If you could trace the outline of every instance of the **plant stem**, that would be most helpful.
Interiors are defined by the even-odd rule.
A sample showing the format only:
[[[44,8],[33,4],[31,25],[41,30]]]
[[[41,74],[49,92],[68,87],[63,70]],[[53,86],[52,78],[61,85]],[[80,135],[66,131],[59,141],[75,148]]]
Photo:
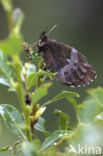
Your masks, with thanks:
[[[36,88],[40,87],[41,83],[40,81],[41,77],[42,76],[38,76],[38,77],[36,81]],[[44,62],[42,60],[38,62],[38,66],[40,70],[41,68],[41,71],[44,67]]]
[[[14,57],[14,63],[15,61],[14,65],[17,77],[18,85],[16,89],[18,93],[19,98],[23,113],[24,113],[24,115],[26,126],[26,131],[27,139],[30,141],[32,141],[32,136],[30,130],[31,128],[29,116],[25,103],[24,95],[22,94],[24,94],[24,90],[21,78],[21,74],[20,76],[21,72],[20,74],[21,71],[20,66],[21,68],[21,64],[18,60],[20,59],[16,58],[16,60]]]

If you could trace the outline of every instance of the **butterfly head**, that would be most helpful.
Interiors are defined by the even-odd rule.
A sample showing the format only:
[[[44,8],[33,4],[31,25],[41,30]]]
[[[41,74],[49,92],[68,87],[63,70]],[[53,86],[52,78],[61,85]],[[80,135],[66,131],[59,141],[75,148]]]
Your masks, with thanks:
[[[40,39],[37,44],[38,50],[38,52],[41,52],[44,48],[46,44],[46,42],[48,39],[46,32],[44,32],[40,35]]]

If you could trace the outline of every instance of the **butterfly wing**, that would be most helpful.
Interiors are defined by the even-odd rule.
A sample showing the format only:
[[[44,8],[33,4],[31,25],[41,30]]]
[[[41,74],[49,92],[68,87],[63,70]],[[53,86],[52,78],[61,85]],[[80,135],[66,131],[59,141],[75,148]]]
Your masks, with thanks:
[[[96,73],[92,67],[88,62],[86,58],[79,52],[75,49],[69,46],[59,42],[53,40],[49,40],[47,45],[45,49],[44,55],[44,59],[47,66],[50,70],[52,72],[57,72],[57,74],[55,77],[56,80],[63,84],[70,85],[68,86],[75,87],[84,86],[89,84],[89,83],[93,81],[94,78],[96,78]]]

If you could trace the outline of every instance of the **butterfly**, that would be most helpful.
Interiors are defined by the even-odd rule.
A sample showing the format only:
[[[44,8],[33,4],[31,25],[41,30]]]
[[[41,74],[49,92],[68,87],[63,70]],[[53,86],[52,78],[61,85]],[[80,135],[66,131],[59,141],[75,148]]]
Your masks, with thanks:
[[[83,55],[78,51],[76,49],[65,44],[57,41],[48,39],[48,34],[58,25],[54,25],[54,26],[46,35],[46,32],[44,32],[40,35],[40,39],[39,41],[35,43],[35,42],[28,46],[31,47],[38,46],[38,53],[42,52],[43,54],[44,60],[46,65],[46,69],[48,69],[52,72],[56,72],[55,80],[56,80],[61,83],[67,85],[71,87],[79,87],[89,85],[97,76],[95,71],[92,67],[88,62],[84,55]],[[26,52],[27,52],[28,55],[30,60],[33,58],[29,56],[31,55],[30,54],[29,49],[26,43],[24,42],[23,44]]]
[[[78,51],[74,48],[63,43],[53,40],[48,39],[46,32],[43,32],[40,36],[40,40],[37,42],[38,52],[42,52],[47,69],[48,69],[52,72],[56,72],[55,80],[56,80],[61,83],[67,85],[71,87],[79,87],[89,85],[96,77],[97,76],[95,71],[92,67],[88,62],[85,56]]]

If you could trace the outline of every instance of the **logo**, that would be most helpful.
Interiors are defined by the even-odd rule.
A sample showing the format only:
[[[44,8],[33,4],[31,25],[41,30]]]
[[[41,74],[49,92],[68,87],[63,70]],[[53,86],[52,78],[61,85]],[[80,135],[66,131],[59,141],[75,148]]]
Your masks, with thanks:
[[[87,145],[81,146],[79,143],[76,149],[72,144],[70,144],[69,151],[69,153],[83,154],[89,154],[87,155],[96,154],[97,155],[102,154],[102,150],[101,147],[97,146],[89,146]]]

